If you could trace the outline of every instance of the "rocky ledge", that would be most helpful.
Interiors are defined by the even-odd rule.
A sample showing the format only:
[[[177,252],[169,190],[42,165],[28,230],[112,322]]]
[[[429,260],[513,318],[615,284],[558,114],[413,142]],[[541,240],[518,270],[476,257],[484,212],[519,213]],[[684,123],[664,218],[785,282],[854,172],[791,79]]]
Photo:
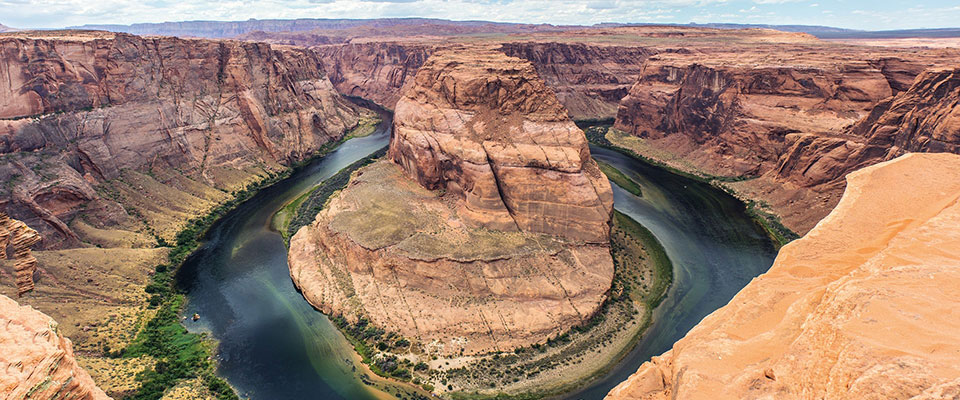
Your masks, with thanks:
[[[107,395],[96,386],[89,374],[80,367],[75,360],[70,340],[59,333],[56,322],[44,314],[28,306],[21,306],[8,297],[0,295],[0,372],[0,397],[7,399],[52,399],[56,398],[85,400],[110,399]]]
[[[428,353],[448,355],[503,351],[540,342],[588,319],[600,308],[613,279],[613,266],[608,243],[612,205],[612,189],[591,158],[585,139],[528,62],[485,49],[459,49],[435,53],[418,73],[416,83],[398,103],[389,157],[357,171],[346,188],[328,202],[312,224],[304,227],[291,239],[289,262],[292,278],[310,303],[329,314],[342,315],[352,322],[364,319],[379,327],[416,340]]]
[[[608,399],[758,399],[762,398],[897,399],[929,399],[956,398],[960,393],[960,348],[960,321],[955,312],[960,288],[960,156],[949,154],[919,154],[914,153],[848,174],[846,191],[835,210],[803,238],[784,247],[769,272],[755,279],[725,306],[708,316],[666,353],[641,366],[637,372],[608,395]]]

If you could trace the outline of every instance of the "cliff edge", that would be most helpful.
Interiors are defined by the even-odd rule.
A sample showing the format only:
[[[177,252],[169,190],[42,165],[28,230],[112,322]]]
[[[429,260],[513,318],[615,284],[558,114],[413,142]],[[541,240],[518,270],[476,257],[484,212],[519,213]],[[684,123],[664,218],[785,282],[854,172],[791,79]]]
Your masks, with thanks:
[[[955,398],[960,395],[960,321],[955,310],[960,288],[960,156],[949,154],[921,154],[913,153],[848,174],[846,191],[836,208],[805,237],[783,247],[771,269],[747,285],[732,301],[703,320],[669,351],[642,365],[638,372],[609,393],[607,399],[757,399],[761,398],[900,399]]]
[[[89,374],[76,363],[70,340],[59,333],[56,322],[44,314],[28,306],[21,306],[8,297],[0,295],[0,372],[0,397],[7,399],[25,399],[56,398],[86,400],[109,399],[107,395],[96,386]]]

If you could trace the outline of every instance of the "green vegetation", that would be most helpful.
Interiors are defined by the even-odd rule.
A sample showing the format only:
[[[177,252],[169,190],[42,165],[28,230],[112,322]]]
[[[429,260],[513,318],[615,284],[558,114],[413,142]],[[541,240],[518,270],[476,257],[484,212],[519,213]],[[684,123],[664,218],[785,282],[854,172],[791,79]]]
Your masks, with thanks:
[[[168,262],[156,266],[154,275],[145,290],[150,295],[148,299],[149,307],[158,309],[153,318],[147,322],[131,344],[121,352],[123,357],[151,356],[157,360],[153,368],[145,370],[135,377],[141,386],[128,398],[139,400],[154,400],[162,398],[165,391],[188,379],[199,378],[210,392],[219,399],[240,399],[229,384],[215,373],[216,366],[212,361],[212,346],[204,335],[189,333],[180,322],[179,316],[186,297],[174,288],[174,274],[190,254],[199,247],[203,236],[213,223],[241,203],[249,199],[261,189],[288,177],[315,159],[326,155],[345,140],[348,135],[339,141],[325,144],[313,155],[279,173],[270,173],[257,182],[248,184],[244,189],[233,193],[233,198],[212,209],[204,216],[190,220],[176,235],[176,244],[168,254]]]
[[[607,176],[609,180],[628,192],[638,197],[642,197],[642,190],[640,185],[617,169],[611,165],[601,161],[595,160],[603,173]]]
[[[751,200],[747,202],[747,213],[777,244],[779,248],[794,240],[801,238],[799,235],[783,225],[779,217],[772,213],[765,211],[768,207],[765,203]]]
[[[368,136],[376,132],[376,127],[384,121],[375,113],[370,113],[370,114],[362,116],[357,126],[353,129],[345,136],[344,140]]]
[[[675,174],[697,181],[709,184],[722,190],[739,199],[734,190],[723,183],[738,182],[756,178],[751,176],[720,176],[705,174],[696,174],[674,168],[663,163],[638,154],[631,150],[613,144],[606,136],[611,127],[607,125],[591,125],[586,122],[582,125],[577,123],[583,129],[589,142],[594,145],[617,151],[638,160],[667,170]],[[755,223],[780,247],[800,237],[800,236],[782,224],[780,217],[769,211],[769,206],[762,202],[747,200],[745,204],[747,214],[754,219]]]
[[[341,170],[289,204],[283,207],[274,217],[274,225],[282,235],[287,245],[292,236],[302,227],[311,223],[332,195],[346,186],[352,173],[362,167],[372,163],[386,154],[387,148],[385,147],[355,162]],[[281,222],[276,222],[278,217],[282,213]]]
[[[643,302],[652,310],[658,306],[666,296],[668,288],[672,284],[673,274],[673,266],[663,246],[649,230],[639,223],[628,216],[618,211],[614,211],[615,226],[626,233],[627,237],[631,237],[639,241],[654,265],[653,276],[653,283],[642,295]],[[614,252],[618,251],[623,245],[615,238],[610,241]],[[615,263],[619,259],[615,258]]]
[[[610,241],[615,273],[610,294],[598,312],[590,319],[566,332],[529,347],[516,349],[511,353],[502,353],[480,359],[472,365],[443,371],[444,384],[452,379],[467,380],[484,379],[488,388],[495,388],[535,377],[540,373],[578,363],[577,359],[584,356],[597,347],[612,344],[615,336],[624,329],[631,329],[633,333],[629,340],[617,349],[609,363],[575,380],[547,389],[534,389],[518,393],[485,393],[479,390],[449,393],[450,398],[469,400],[491,399],[512,400],[538,399],[567,393],[604,374],[616,365],[639,341],[652,319],[652,311],[665,297],[673,277],[673,267],[664,249],[651,232],[625,214],[615,211],[613,228]]]

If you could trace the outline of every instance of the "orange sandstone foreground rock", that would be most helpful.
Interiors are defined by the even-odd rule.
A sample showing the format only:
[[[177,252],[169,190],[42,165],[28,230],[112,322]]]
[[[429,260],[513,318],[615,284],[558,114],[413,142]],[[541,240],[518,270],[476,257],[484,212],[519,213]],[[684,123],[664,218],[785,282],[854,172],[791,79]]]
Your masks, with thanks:
[[[960,319],[956,307],[960,294],[960,156],[949,154],[922,154],[914,153],[849,174],[846,192],[834,211],[803,238],[784,247],[770,270],[753,281],[726,305],[703,320],[669,351],[641,366],[638,372],[608,394],[608,399],[920,399],[957,398],[960,394]]]
[[[389,157],[357,171],[347,187],[331,199],[312,224],[304,227],[291,239],[289,261],[291,276],[309,302],[326,313],[342,315],[354,323],[361,318],[421,343],[428,353],[449,355],[504,351],[541,342],[588,319],[600,308],[613,279],[613,266],[608,243],[612,190],[591,157],[584,137],[527,62],[486,50],[460,49],[434,55],[418,73],[415,86],[398,103]]]
[[[76,363],[70,341],[58,332],[56,321],[29,306],[21,306],[7,297],[0,295],[0,397],[7,399],[75,399],[81,400],[110,399],[107,395],[95,385],[89,374]]]

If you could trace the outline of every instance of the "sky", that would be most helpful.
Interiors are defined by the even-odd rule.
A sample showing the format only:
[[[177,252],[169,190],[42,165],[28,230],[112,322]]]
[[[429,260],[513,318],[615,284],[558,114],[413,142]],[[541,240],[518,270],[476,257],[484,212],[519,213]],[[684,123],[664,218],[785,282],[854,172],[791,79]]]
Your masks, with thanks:
[[[87,24],[118,24],[194,20],[245,20],[249,19],[427,17],[461,20],[589,25],[606,22],[631,23],[707,23],[711,22],[820,25],[869,30],[952,27],[960,27],[960,0],[903,1],[899,0],[566,0],[276,0],[205,0],[183,1],[155,0],[0,0],[0,24],[20,28],[55,28]]]

